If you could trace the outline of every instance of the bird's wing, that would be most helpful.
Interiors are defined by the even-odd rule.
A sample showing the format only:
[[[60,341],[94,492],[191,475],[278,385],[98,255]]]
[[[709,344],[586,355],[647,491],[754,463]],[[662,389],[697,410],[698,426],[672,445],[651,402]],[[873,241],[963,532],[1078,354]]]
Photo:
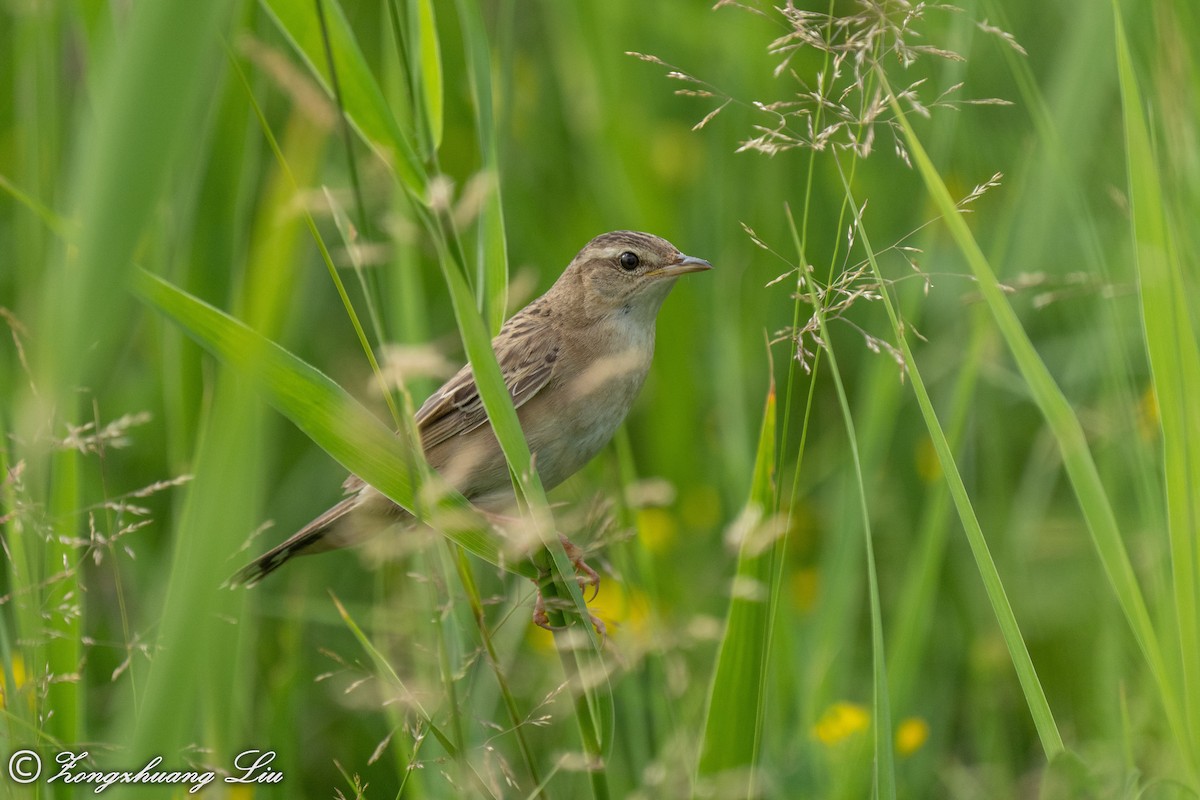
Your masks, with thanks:
[[[560,337],[554,327],[543,320],[535,320],[536,314],[522,312],[508,321],[493,343],[501,373],[514,404],[518,408],[539,392],[550,380],[556,368],[560,347]],[[428,450],[454,437],[471,431],[488,421],[471,368],[467,365],[428,398],[415,415],[423,447]]]

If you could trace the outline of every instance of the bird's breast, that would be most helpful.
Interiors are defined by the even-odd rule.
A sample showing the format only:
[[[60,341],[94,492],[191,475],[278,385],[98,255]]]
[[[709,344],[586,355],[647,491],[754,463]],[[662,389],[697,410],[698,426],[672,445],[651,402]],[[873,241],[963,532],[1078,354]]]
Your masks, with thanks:
[[[548,387],[529,403],[528,414],[522,414],[522,421],[542,480],[548,487],[559,484],[590,461],[611,439],[629,412],[644,381],[652,361],[654,341],[654,326],[630,325],[619,319],[612,324],[597,325],[590,335],[575,338],[574,346],[564,348],[562,370]]]

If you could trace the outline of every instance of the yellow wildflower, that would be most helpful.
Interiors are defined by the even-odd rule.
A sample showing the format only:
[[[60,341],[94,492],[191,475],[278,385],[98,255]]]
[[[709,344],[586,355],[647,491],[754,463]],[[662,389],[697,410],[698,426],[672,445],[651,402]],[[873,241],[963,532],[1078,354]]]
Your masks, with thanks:
[[[924,719],[917,717],[910,717],[901,721],[896,732],[896,750],[902,757],[911,755],[921,748],[928,739],[930,731],[928,723]]]
[[[14,684],[11,688],[13,694],[18,694],[23,690],[29,679],[22,657],[14,654],[11,664],[11,672]],[[5,673],[0,670],[0,709],[7,708],[7,702],[10,692]]]
[[[870,725],[870,713],[863,705],[843,701],[839,701],[827,708],[813,728],[813,734],[819,741],[828,746],[834,746],[856,734],[867,730]]]

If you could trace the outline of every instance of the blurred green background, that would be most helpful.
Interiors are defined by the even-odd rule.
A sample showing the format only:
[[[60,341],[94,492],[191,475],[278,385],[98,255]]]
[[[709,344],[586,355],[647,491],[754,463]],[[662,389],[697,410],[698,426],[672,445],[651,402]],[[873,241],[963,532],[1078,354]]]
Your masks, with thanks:
[[[5,565],[0,593],[3,712],[0,754],[89,750],[98,769],[198,765],[231,771],[238,752],[271,749],[282,784],[204,789],[224,797],[962,797],[1193,797],[1200,793],[1200,554],[1195,293],[1200,15],[1192,3],[964,2],[956,9],[834,1],[807,10],[849,20],[843,29],[787,5],[477,1],[117,3],[0,0],[0,462]],[[221,588],[231,572],[338,500],[345,469],[264,401],[259,382],[207,353],[137,287],[141,268],[241,320],[320,370],[387,421],[390,413],[322,253],[326,249],[385,375],[418,402],[465,359],[445,270],[465,275],[488,329],[540,293],[593,235],[619,228],[653,231],[717,268],[681,281],[660,313],[654,370],[616,443],[550,497],[557,524],[605,575],[594,611],[608,623],[609,641],[587,662],[607,677],[588,689],[603,758],[589,744],[570,654],[528,622],[534,585],[421,532],[294,563],[251,591]],[[982,536],[970,545],[916,394],[926,388]],[[867,130],[860,101],[875,102],[885,74],[913,131],[881,103],[869,154],[839,146]],[[932,188],[939,180],[957,202],[1001,172],[954,231]],[[67,797],[92,791],[40,780],[26,787],[0,775],[7,796]],[[876,263],[921,373],[907,370],[867,252]],[[1005,292],[986,292],[963,236],[973,237]],[[744,145],[779,124],[793,144],[770,156]],[[788,49],[801,22],[846,47]],[[850,122],[817,151],[803,139],[843,113]],[[997,302],[1013,309],[1020,328],[1006,331]],[[928,152],[930,172],[914,161],[914,139]],[[1004,636],[999,595],[1017,626]],[[989,595],[987,560],[1003,585]]]

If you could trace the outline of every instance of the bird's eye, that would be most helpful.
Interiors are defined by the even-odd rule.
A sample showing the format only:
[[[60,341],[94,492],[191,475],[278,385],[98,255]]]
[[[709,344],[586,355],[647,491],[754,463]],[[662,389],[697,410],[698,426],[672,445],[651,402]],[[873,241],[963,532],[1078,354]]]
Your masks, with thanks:
[[[620,266],[626,270],[631,271],[637,268],[640,262],[639,258],[634,252],[627,251],[622,253],[619,259]]]

